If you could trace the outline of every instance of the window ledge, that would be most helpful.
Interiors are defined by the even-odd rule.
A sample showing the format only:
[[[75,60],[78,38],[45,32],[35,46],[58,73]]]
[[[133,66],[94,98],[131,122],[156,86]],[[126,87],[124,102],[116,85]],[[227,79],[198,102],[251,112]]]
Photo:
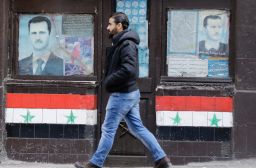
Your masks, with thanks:
[[[85,81],[77,80],[73,81],[63,80],[52,80],[46,79],[48,80],[36,79],[33,80],[29,79],[12,79],[8,78],[4,80],[4,83],[8,86],[54,86],[58,85],[63,86],[69,86],[76,87],[74,86],[83,87],[96,87],[97,83],[95,80]]]
[[[162,77],[159,85],[157,86],[156,91],[159,93],[173,91],[195,91],[198,93],[200,92],[211,91],[220,93],[220,95],[231,96],[233,96],[235,91],[235,87],[233,82],[232,79],[228,79],[204,78],[176,78],[166,77]]]

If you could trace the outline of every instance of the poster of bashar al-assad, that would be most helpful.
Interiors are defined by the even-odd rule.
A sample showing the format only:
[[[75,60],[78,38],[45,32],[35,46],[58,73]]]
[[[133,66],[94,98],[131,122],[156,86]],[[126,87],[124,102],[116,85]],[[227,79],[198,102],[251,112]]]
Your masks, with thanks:
[[[229,35],[229,10],[210,10],[196,9],[190,10],[180,9],[176,10],[172,9],[168,11],[167,34],[167,54],[168,76],[177,77],[208,77],[229,78],[229,49],[228,45]]]
[[[217,57],[228,57],[229,53],[228,43],[229,31],[229,15],[228,11],[222,10],[207,10],[199,12],[199,31],[198,35],[199,43],[199,55],[203,58],[204,56]]]
[[[84,14],[82,15],[55,15],[51,14],[33,15],[26,15],[19,15],[19,45],[18,68],[18,74],[21,75],[55,76],[69,76],[73,75],[82,76],[88,76],[93,74],[93,62],[94,48],[93,27],[94,29],[93,20],[93,16]]]

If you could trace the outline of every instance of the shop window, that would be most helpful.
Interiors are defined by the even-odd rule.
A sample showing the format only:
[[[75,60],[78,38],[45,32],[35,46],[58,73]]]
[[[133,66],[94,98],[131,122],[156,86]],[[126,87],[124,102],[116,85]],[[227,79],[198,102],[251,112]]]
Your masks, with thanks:
[[[17,74],[23,76],[23,75],[40,76],[92,76],[94,73],[94,20],[93,15],[85,14],[35,14],[37,15],[29,14],[19,14],[19,32],[18,55],[18,65]]]
[[[229,62],[230,57],[229,50],[229,34],[230,14],[230,10],[198,9],[169,9],[167,16],[167,44],[166,61],[167,67],[166,72],[168,77],[178,77],[183,78],[188,77],[211,78],[216,78],[227,79],[230,77]]]
[[[128,17],[130,22],[130,29],[131,29],[137,32],[140,38],[140,43],[138,47],[139,55],[139,77],[148,77],[149,75],[149,58],[148,37],[148,30],[147,9],[147,0],[116,0],[116,11],[125,13]]]

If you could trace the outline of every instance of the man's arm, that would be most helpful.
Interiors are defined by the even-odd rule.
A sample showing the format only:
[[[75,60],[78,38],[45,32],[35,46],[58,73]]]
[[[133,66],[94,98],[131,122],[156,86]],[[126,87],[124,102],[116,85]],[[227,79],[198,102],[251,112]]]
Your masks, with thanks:
[[[119,69],[115,72],[111,74],[106,78],[105,83],[106,87],[117,85],[124,83],[130,79],[131,78],[136,76],[137,74],[137,68],[138,64],[137,59],[138,51],[135,43],[134,43],[130,41],[122,47],[120,53],[121,65]]]

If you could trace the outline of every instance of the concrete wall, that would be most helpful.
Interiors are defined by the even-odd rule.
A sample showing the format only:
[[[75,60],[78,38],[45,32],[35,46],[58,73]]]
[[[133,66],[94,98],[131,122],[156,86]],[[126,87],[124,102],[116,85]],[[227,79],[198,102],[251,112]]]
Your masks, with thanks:
[[[256,145],[255,141],[256,137],[256,86],[256,56],[255,58],[256,50],[256,10],[256,1],[252,0],[236,0],[236,15],[231,19],[235,20],[235,55],[236,59],[235,63],[235,83],[236,87],[235,102],[234,133],[233,142],[234,140],[234,148],[233,153],[235,157],[245,157],[256,156]]]
[[[0,23],[1,21],[0,30],[0,162],[5,156],[5,147],[4,149],[5,144],[5,140],[6,136],[5,132],[4,113],[3,114],[4,108],[4,98],[3,100],[4,94],[4,83],[3,81],[6,76],[7,67],[6,66],[6,61],[8,54],[7,50],[8,42],[8,17],[8,2],[7,0],[3,0],[0,4]]]

